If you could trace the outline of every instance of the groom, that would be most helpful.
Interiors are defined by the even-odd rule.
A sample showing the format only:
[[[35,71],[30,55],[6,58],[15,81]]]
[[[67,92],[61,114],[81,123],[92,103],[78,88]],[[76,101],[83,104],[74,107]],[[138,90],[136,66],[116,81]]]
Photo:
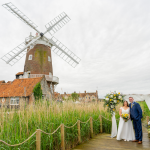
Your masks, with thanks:
[[[141,121],[142,115],[142,110],[139,104],[135,102],[134,101],[133,97],[129,97],[130,105],[129,103],[130,111],[130,116],[132,121],[133,119],[133,123],[135,132],[135,137],[137,139],[132,142],[139,142],[137,143],[142,144],[142,125]]]

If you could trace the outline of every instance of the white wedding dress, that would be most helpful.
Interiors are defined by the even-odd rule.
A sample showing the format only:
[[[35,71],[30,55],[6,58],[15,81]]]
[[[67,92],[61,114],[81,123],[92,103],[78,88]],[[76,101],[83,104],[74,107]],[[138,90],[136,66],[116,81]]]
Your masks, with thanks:
[[[131,119],[130,119],[126,122],[124,121],[122,117],[120,117],[119,125],[118,129],[117,140],[122,140],[123,139],[128,141],[133,140],[135,140],[135,136],[132,123]],[[126,110],[125,111],[122,107],[119,109],[122,109],[122,114],[125,114],[123,113],[129,114],[130,112],[130,108],[129,108]]]

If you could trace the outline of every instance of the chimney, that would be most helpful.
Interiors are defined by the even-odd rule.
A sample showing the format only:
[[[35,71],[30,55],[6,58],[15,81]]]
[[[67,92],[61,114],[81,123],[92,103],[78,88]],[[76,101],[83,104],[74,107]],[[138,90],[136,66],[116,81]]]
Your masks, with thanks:
[[[85,92],[86,94],[86,91]]]
[[[63,93],[66,95],[66,92]]]
[[[76,93],[76,91],[73,92]]]
[[[5,83],[5,80],[1,80],[0,83]]]

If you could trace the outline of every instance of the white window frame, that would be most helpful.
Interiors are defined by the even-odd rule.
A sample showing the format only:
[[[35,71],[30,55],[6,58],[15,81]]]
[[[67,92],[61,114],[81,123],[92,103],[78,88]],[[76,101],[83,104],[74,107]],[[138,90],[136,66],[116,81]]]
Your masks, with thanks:
[[[5,98],[2,98],[2,103],[6,102],[5,101]]]
[[[11,97],[10,101],[10,105],[19,105],[19,97]],[[13,102],[13,103],[12,104],[12,102]]]
[[[79,100],[82,100],[81,96],[80,98],[79,96]]]
[[[42,96],[42,100],[43,100],[45,96],[43,94]]]
[[[29,56],[28,60],[32,60],[32,55],[29,55]]]
[[[48,57],[48,61],[51,62],[51,59],[49,55]]]

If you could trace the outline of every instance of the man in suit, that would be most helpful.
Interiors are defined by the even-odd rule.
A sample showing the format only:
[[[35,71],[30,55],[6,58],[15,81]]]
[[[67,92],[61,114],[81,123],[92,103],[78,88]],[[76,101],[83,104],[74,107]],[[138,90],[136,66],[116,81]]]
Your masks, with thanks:
[[[142,110],[139,104],[135,102],[134,101],[133,97],[129,97],[130,105],[129,103],[130,111],[130,116],[132,121],[133,119],[133,124],[135,132],[135,140],[132,142],[139,142],[137,143],[142,144],[142,125],[141,121],[142,115]]]

